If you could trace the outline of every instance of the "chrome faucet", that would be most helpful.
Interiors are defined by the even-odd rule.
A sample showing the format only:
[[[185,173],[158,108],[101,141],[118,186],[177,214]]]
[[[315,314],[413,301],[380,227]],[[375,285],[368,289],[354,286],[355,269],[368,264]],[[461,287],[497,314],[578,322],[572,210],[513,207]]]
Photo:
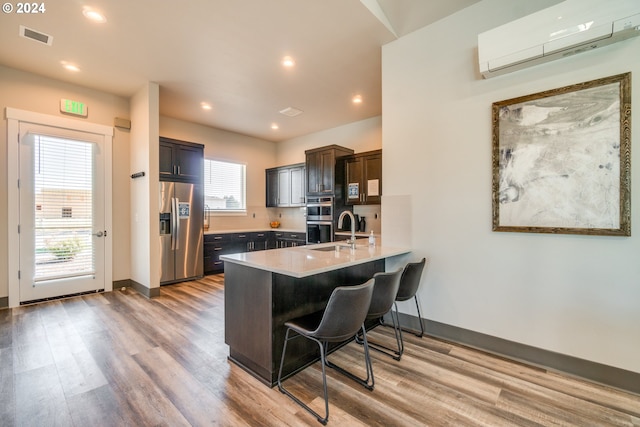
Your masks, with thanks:
[[[343,218],[347,215],[349,215],[351,220],[351,239],[346,242],[350,247],[351,249],[355,249],[356,245],[355,229],[356,223],[355,217],[351,211],[345,209],[340,215],[338,221],[338,228],[342,228],[343,224]]]

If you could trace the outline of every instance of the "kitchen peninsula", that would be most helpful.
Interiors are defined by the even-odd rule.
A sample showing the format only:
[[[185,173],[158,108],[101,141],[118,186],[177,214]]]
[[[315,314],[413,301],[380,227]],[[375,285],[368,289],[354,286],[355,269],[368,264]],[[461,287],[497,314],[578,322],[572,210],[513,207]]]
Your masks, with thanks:
[[[220,257],[225,263],[225,341],[229,346],[229,359],[241,366],[253,375],[270,386],[276,384],[285,332],[284,323],[293,318],[322,310],[325,306],[333,289],[338,286],[362,284],[377,272],[385,270],[385,259],[409,253],[409,248],[386,247],[382,245],[369,247],[366,239],[358,240],[355,250],[339,242],[225,255]],[[316,346],[308,340],[293,340],[287,348],[287,360],[283,368],[283,375],[290,375],[318,359]]]

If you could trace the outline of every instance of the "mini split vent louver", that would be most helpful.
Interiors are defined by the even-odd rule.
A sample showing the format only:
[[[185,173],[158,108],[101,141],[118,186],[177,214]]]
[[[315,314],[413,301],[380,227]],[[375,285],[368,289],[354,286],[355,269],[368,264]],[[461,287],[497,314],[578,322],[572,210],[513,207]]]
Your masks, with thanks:
[[[28,28],[24,26],[20,25],[19,32],[20,36],[41,43],[51,46],[52,45],[53,37],[44,33]]]
[[[484,78],[488,78],[519,70],[546,62],[589,51],[634,37],[640,37],[640,0],[565,0],[558,4],[482,33],[478,34],[478,49],[479,69]]]
[[[302,114],[303,111],[292,107],[288,107],[284,109],[279,111],[282,114],[289,117],[294,117],[299,115]]]

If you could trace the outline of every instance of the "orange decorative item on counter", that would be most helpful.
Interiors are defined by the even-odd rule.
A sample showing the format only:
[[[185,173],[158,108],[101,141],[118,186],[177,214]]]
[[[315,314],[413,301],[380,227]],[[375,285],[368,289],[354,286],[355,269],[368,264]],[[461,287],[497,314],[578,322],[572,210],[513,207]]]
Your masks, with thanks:
[[[278,228],[280,226],[280,222],[278,221],[271,221],[270,224],[271,228]]]

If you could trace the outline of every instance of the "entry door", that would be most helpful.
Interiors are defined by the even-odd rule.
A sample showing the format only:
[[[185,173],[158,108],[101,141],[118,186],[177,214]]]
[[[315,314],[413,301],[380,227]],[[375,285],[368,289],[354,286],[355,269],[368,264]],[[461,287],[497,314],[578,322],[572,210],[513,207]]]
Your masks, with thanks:
[[[104,135],[95,134],[41,125],[20,123],[19,136],[19,194],[20,302],[25,302],[105,289],[105,284],[104,165]]]

